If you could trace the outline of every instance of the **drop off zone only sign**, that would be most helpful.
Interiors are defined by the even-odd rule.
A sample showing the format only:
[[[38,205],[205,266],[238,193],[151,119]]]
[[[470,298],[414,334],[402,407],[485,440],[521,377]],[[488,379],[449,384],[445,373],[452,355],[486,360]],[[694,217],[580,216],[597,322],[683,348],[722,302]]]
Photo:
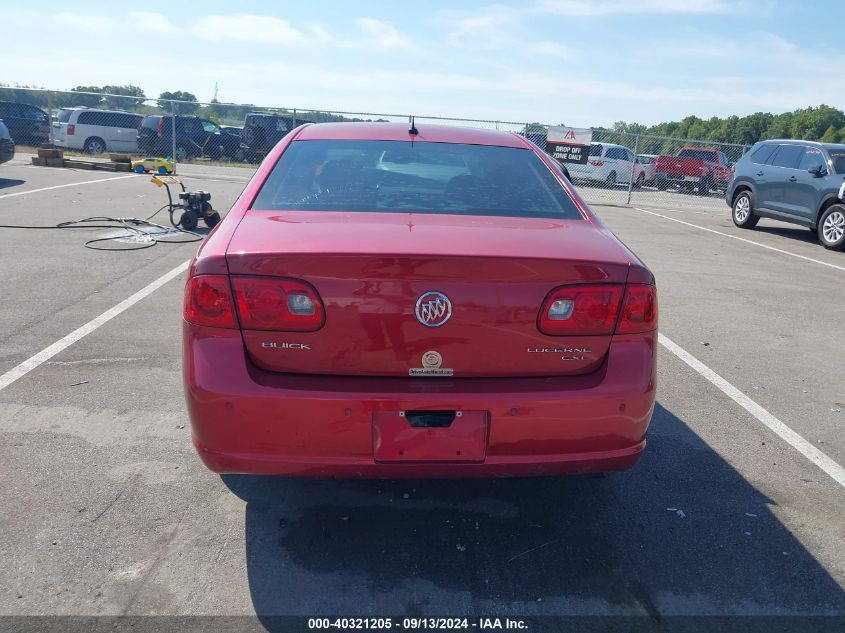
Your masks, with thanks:
[[[546,152],[560,162],[586,164],[589,157],[589,148],[592,138],[592,130],[590,129],[549,126],[546,143]]]

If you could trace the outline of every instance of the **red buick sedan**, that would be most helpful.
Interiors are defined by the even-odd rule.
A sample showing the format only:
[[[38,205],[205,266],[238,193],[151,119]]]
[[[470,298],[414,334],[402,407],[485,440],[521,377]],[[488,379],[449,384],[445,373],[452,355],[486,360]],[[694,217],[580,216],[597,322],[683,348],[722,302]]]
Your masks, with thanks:
[[[205,464],[214,472],[351,477],[440,477],[536,475],[623,470],[633,465],[643,450],[654,403],[657,302],[653,274],[595,216],[564,177],[558,164],[521,136],[502,132],[421,124],[357,123],[304,125],[285,137],[265,160],[228,215],[205,240],[191,266],[184,299],[184,378],[194,444]]]

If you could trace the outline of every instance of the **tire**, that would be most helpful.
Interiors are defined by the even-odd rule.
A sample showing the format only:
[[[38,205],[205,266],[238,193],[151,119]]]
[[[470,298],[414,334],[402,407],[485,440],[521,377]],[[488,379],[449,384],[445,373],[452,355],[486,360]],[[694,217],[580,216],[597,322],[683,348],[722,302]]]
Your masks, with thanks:
[[[643,173],[641,173],[637,178],[635,184],[634,183],[634,188],[641,188],[644,186],[645,182],[645,177]]]
[[[656,177],[656,186],[659,191],[665,191],[667,190],[669,185],[667,180],[664,178]]]
[[[183,162],[187,160],[188,156],[188,152],[186,148],[182,145],[177,145],[175,152],[176,154],[175,159],[179,162]]]
[[[713,187],[713,178],[709,175],[702,179],[699,183],[697,188],[699,195],[709,195],[710,191]]]
[[[616,171],[611,171],[608,175],[604,183],[607,188],[615,188],[617,182],[616,175]]]
[[[822,214],[818,224],[817,234],[820,242],[825,248],[832,250],[845,250],[845,205],[839,204],[834,204],[827,208]]]
[[[198,218],[196,214],[192,211],[185,211],[177,224],[184,230],[190,231],[195,229],[198,225]]]
[[[159,166],[157,170],[157,173],[163,175],[168,173],[166,168],[163,166]]]
[[[218,212],[214,212],[206,217],[204,221],[208,228],[212,228],[220,222],[221,218]]]
[[[90,154],[103,154],[106,150],[106,145],[103,139],[96,137],[91,137],[86,140],[83,147],[83,152]]]
[[[134,169],[135,173],[143,174],[145,171],[144,167],[141,165],[137,165]]]
[[[732,218],[733,222],[738,228],[751,229],[757,225],[760,217],[753,213],[753,200],[750,191],[745,190],[738,194],[734,199],[732,207]]]

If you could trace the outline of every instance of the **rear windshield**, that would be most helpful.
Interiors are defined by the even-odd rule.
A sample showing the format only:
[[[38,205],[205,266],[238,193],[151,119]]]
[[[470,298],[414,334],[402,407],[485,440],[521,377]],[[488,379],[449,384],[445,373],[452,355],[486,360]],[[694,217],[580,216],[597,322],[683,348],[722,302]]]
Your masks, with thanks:
[[[294,141],[282,155],[252,205],[256,209],[279,210],[373,211],[523,217],[582,219],[580,212],[544,163],[529,149],[463,144],[399,141],[350,140]]]
[[[681,158],[696,159],[704,161],[714,161],[716,157],[713,151],[689,149],[684,149],[679,152],[678,157]]]
[[[57,119],[58,122],[67,123],[70,119],[71,113],[72,115],[73,110],[69,109],[63,109],[58,110]]]

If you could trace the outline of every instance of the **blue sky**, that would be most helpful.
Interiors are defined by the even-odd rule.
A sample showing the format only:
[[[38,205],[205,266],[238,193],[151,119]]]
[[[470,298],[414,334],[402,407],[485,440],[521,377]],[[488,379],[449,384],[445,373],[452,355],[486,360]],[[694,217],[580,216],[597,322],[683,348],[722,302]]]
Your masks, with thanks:
[[[137,84],[153,97],[165,90],[187,90],[208,101],[217,81],[220,101],[280,107],[536,121],[586,127],[608,125],[619,119],[651,124],[695,114],[704,117],[767,111],[778,112],[824,103],[845,108],[843,34],[845,1],[792,2],[769,0],[527,0],[523,2],[357,2],[351,1],[139,3],[38,1],[29,8],[4,8],[5,53],[0,82],[38,85],[61,89],[78,85]]]

